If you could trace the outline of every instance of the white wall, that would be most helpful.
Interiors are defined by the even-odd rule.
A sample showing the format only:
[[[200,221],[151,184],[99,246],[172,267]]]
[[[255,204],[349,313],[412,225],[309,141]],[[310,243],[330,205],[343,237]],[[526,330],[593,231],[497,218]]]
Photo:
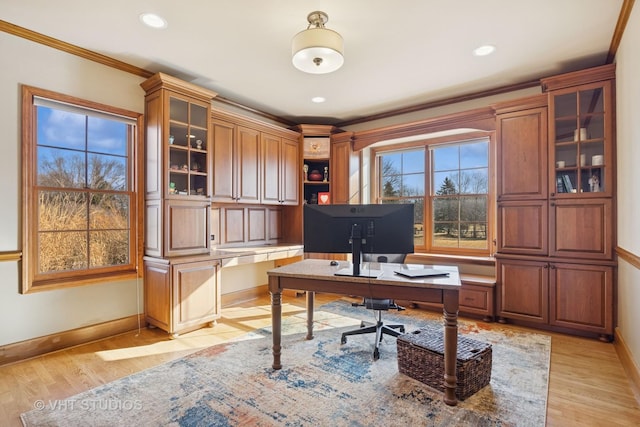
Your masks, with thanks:
[[[640,54],[638,48],[640,44],[640,7],[637,3],[633,9],[616,56],[617,152],[617,204],[618,246],[640,258],[640,222],[637,217],[640,210],[640,198],[638,168],[640,161]],[[640,270],[619,258],[618,275],[618,323],[619,331],[632,353],[636,366],[640,367],[640,284]]]
[[[144,92],[139,85],[143,78],[89,61],[5,33],[0,31],[0,50],[2,57],[0,72],[0,123],[1,135],[0,178],[3,183],[3,196],[0,208],[0,252],[12,252],[22,250],[20,239],[21,193],[21,116],[21,84],[42,88],[142,113],[144,112]],[[19,293],[20,263],[12,261],[0,262],[0,345],[7,344],[133,315],[143,310],[137,300],[142,297],[142,285],[134,280],[85,286],[55,291],[47,291],[24,295]]]

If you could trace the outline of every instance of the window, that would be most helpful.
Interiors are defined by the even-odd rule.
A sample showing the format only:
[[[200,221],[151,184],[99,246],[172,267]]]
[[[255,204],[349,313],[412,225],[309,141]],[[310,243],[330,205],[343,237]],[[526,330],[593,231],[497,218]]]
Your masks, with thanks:
[[[418,149],[386,153],[380,156],[378,161],[380,173],[379,187],[382,193],[379,198],[382,203],[414,203],[414,246],[419,247],[424,246],[424,234],[423,230],[424,218],[425,174],[425,151],[422,147]]]
[[[382,203],[415,203],[414,242],[417,251],[479,255],[489,255],[490,228],[492,211],[489,207],[490,194],[489,167],[490,138],[483,137],[464,140],[441,142],[434,140],[395,150],[391,146],[375,149],[377,177],[377,200]]]
[[[23,230],[23,292],[89,283],[134,275],[139,261],[137,251],[138,237],[136,171],[136,150],[139,114],[97,104],[50,92],[28,87],[23,87],[23,193],[24,201]]]

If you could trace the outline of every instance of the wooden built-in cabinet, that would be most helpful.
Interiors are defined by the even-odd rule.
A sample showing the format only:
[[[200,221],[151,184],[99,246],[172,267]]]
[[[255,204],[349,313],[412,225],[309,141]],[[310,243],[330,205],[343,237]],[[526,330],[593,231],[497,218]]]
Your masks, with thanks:
[[[209,128],[210,104],[215,93],[164,74],[158,73],[141,84],[146,93],[145,100],[146,139],[145,148],[145,254],[156,257],[201,254],[210,252],[209,233],[210,222],[211,181],[213,173],[210,151],[211,145]]]
[[[146,322],[174,335],[212,323],[220,316],[220,295],[218,275],[219,261],[208,258],[211,249],[210,228],[213,167],[210,125],[211,101],[217,94],[159,72],[141,84],[146,93],[145,100],[145,226],[144,299]]]
[[[214,243],[223,247],[274,244],[284,241],[285,231],[282,218],[283,208],[278,206],[219,205],[212,210]]]
[[[260,204],[261,164],[260,132],[254,129],[219,120],[212,119],[213,146],[212,153],[215,173],[213,179],[213,189],[212,202],[218,202],[245,203]]]
[[[614,157],[613,107],[614,65],[609,65],[541,80],[545,94],[496,106],[498,146],[498,174],[497,315],[501,321],[513,320],[536,324],[564,331],[585,334],[598,334],[603,341],[612,339],[614,323],[615,263],[613,250],[615,245],[615,191],[613,179]]]
[[[214,172],[212,188],[213,215],[212,238],[214,244],[220,246],[236,246],[277,243],[281,242],[298,243],[302,240],[295,224],[301,222],[295,219],[300,203],[300,136],[298,132],[272,125],[222,110],[213,109],[211,118],[212,150]]]
[[[351,138],[353,133],[351,132],[334,133],[331,137],[331,158],[332,179],[333,183],[331,191],[333,204],[355,204],[360,203],[360,158],[359,154],[353,151]]]
[[[201,327],[214,324],[221,315],[219,276],[219,261],[215,260],[198,261],[194,260],[166,260],[149,258],[145,260],[145,313],[147,322],[168,332],[175,337],[181,333]]]

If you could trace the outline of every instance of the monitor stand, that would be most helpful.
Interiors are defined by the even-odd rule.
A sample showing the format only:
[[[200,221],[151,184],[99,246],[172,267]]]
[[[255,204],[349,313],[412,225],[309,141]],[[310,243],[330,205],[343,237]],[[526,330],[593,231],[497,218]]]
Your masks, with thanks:
[[[361,248],[362,244],[365,239],[362,235],[362,227],[358,224],[352,224],[351,235],[349,240],[352,247],[352,261],[353,265],[352,268],[344,268],[335,272],[334,275],[358,277],[377,278],[382,275],[383,271],[379,269],[364,268],[361,270],[360,266],[361,256]]]

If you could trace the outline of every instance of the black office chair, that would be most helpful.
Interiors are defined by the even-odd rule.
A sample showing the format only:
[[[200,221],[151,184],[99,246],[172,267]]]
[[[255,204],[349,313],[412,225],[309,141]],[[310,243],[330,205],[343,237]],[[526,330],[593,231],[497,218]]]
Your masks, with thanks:
[[[356,335],[372,333],[376,334],[375,346],[373,356],[374,360],[379,360],[379,345],[383,338],[384,334],[396,337],[405,332],[405,325],[387,325],[382,322],[382,311],[395,310],[401,311],[405,308],[396,304],[393,299],[385,299],[367,298],[365,297],[361,303],[352,303],[352,306],[363,306],[368,309],[376,311],[377,321],[375,325],[367,326],[364,321],[361,322],[360,328],[342,333],[341,343],[346,344],[348,335]],[[361,259],[365,262],[376,262],[383,263],[387,262],[398,263],[404,263],[405,254],[363,254]]]

